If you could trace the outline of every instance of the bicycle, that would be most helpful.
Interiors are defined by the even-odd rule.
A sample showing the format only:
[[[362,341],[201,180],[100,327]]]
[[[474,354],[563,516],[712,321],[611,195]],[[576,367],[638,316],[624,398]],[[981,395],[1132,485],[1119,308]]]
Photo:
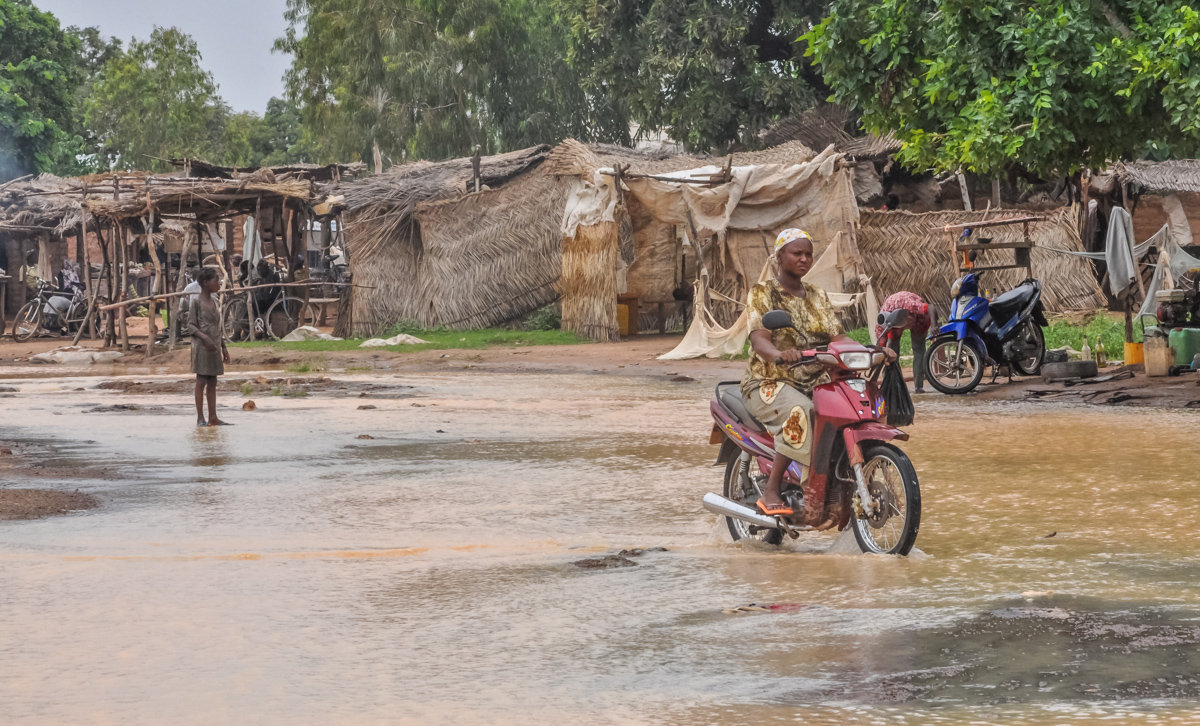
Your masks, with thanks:
[[[227,340],[235,343],[250,339],[251,321],[246,296],[250,294],[250,302],[253,312],[253,328],[256,338],[264,334],[275,340],[281,339],[297,328],[306,325],[315,327],[318,317],[316,308],[306,300],[281,291],[267,308],[265,314],[260,311],[256,297],[247,292],[226,294],[227,298],[222,305],[223,332]]]
[[[76,287],[69,291],[59,290],[44,281],[39,281],[35,297],[24,304],[18,311],[13,322],[12,337],[16,342],[25,342],[40,334],[72,334],[88,323],[88,300],[82,287]],[[101,330],[101,318],[98,308],[108,302],[98,297],[95,308],[92,312],[93,331],[97,336]]]

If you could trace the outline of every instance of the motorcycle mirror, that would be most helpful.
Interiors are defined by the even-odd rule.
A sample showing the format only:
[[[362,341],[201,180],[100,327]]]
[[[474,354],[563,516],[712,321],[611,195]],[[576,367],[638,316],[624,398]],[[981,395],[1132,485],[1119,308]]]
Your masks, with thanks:
[[[880,313],[877,318],[877,323],[881,326],[889,329],[903,326],[908,322],[909,314],[907,310],[903,309],[897,309],[886,313]]]
[[[769,330],[776,330],[784,328],[793,327],[792,319],[789,313],[783,310],[772,310],[763,315],[762,321],[765,328]]]

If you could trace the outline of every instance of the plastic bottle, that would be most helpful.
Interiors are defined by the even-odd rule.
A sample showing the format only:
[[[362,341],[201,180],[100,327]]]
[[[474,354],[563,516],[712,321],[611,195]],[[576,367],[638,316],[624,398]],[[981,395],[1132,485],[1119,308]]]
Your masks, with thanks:
[[[1088,343],[1085,337],[1081,351],[1081,360],[1087,361],[1088,360],[1092,360],[1092,350],[1088,344]]]
[[[1097,342],[1094,351],[1094,353],[1098,367],[1105,367],[1107,364],[1107,354],[1102,341],[1101,337],[1097,334]]]

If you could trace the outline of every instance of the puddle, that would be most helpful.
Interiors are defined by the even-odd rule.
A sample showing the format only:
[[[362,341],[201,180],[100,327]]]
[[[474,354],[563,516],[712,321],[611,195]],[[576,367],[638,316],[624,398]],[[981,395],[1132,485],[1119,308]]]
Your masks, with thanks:
[[[0,426],[0,438],[58,442],[41,488],[76,489],[101,501],[94,511],[0,525],[0,555],[8,638],[0,642],[6,675],[0,686],[8,721],[210,723],[255,718],[276,723],[568,722],[1073,723],[1200,719],[1194,655],[1200,629],[1195,483],[1200,419],[1195,413],[922,401],[907,449],[921,478],[924,513],[916,558],[860,556],[833,535],[807,535],[781,549],[728,543],[724,526],[700,508],[700,495],[721,486],[702,387],[607,376],[460,374],[389,376],[322,374],[335,382],[301,397],[252,394],[257,410],[242,412],[243,395],[222,391],[218,400],[232,428],[195,429],[190,392],[171,393],[186,377],[137,377],[163,388],[98,389],[96,378],[20,379]],[[591,571],[571,564],[608,557],[636,564]],[[414,398],[370,397],[374,409],[360,410],[362,391]],[[788,605],[774,610],[737,610],[755,603]],[[83,464],[105,475],[66,475]],[[0,467],[0,484],[20,485]]]

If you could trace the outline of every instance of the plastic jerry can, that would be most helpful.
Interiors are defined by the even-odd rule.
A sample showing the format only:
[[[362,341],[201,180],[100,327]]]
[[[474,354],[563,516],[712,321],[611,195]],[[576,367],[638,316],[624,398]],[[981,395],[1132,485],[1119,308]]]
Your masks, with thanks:
[[[1200,328],[1173,328],[1169,334],[1169,346],[1175,350],[1175,365],[1190,365],[1196,354],[1200,352]]]

